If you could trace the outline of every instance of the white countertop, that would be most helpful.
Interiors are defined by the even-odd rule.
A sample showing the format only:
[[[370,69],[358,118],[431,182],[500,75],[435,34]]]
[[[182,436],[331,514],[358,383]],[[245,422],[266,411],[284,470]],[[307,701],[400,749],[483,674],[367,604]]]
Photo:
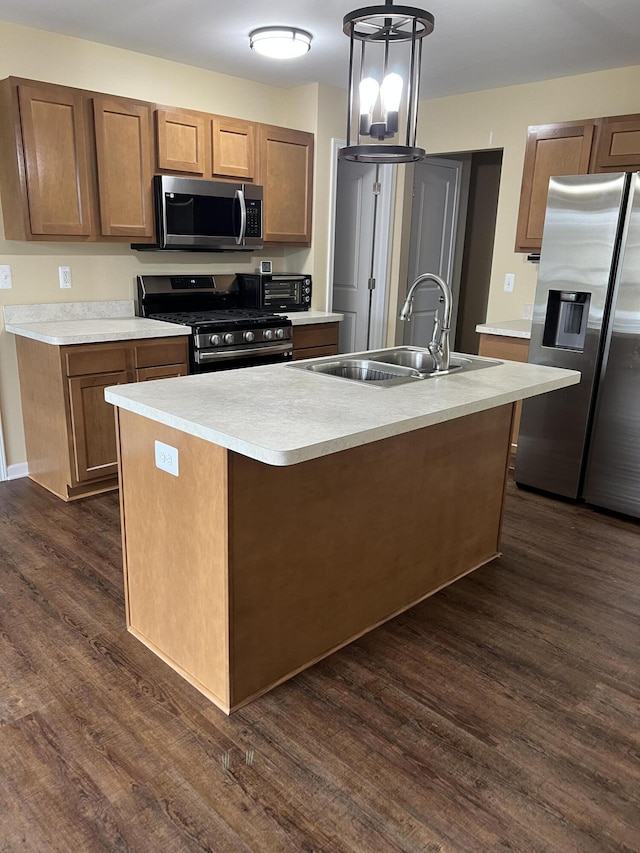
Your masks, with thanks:
[[[159,337],[179,336],[192,333],[190,327],[135,316],[133,300],[61,303],[3,306],[5,328],[7,332],[55,345],[78,344]],[[339,321],[343,318],[342,314],[311,310],[304,312],[292,312],[288,314],[294,326]]]
[[[574,371],[512,362],[497,363],[484,369],[458,373],[390,387],[373,386],[298,369],[306,361],[299,361],[295,365],[264,366],[110,387],[105,390],[105,400],[117,406],[271,465],[290,465],[509,403],[579,382],[580,374]]]
[[[187,335],[191,334],[191,329],[187,326],[137,317],[115,317],[113,318],[94,318],[15,324],[5,323],[6,331],[46,343],[57,345],[77,344]]]
[[[530,339],[532,322],[530,319],[519,319],[520,320],[497,321],[499,322],[481,324],[477,325],[475,329],[477,333]]]
[[[309,311],[282,313],[281,311],[281,316],[287,316],[292,322],[292,326],[334,322],[340,322],[343,318],[343,314],[337,313],[314,310],[307,310]]]

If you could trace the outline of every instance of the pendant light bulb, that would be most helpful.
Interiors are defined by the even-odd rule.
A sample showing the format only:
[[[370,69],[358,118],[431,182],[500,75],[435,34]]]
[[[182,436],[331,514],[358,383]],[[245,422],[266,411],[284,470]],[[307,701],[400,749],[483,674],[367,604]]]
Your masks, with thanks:
[[[379,84],[373,77],[366,77],[359,82],[359,88],[360,135],[368,135],[373,121],[373,112],[378,98],[379,90]]]
[[[402,77],[396,73],[391,73],[386,75],[380,88],[380,93],[383,111],[386,112],[398,112],[402,95],[403,83]]]

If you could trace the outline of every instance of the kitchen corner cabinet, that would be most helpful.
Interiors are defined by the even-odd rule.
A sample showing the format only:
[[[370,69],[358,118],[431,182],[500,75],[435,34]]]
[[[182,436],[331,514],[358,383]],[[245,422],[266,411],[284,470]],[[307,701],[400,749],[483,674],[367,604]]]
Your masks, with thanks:
[[[595,119],[576,122],[569,122],[529,127],[527,138],[517,227],[515,252],[538,252],[541,245],[548,190],[549,178],[556,175],[584,174],[588,173],[596,123]]]
[[[311,238],[314,141],[313,134],[300,131],[266,125],[258,125],[259,172],[258,181],[264,188],[264,242],[271,245],[286,244],[311,246]]]
[[[100,215],[100,232],[101,236],[132,238],[153,238],[154,231],[152,187],[153,163],[151,142],[152,114],[150,105],[118,98],[97,95],[92,98],[95,135],[98,195]]]
[[[298,326],[293,325],[293,360],[298,360],[338,354],[338,347],[339,325],[337,321],[330,323],[313,324]]]
[[[87,123],[82,93],[75,89],[27,81],[22,83],[7,78],[0,85],[0,172],[5,232],[6,239],[88,239],[92,232],[90,168]]]
[[[112,407],[104,401],[104,387],[149,379],[186,375],[188,371],[188,337],[177,337],[79,345],[56,346],[17,335],[16,343],[28,465],[30,478],[66,501],[116,488],[118,484],[115,426]]]
[[[593,162],[590,171],[597,173],[636,170],[640,169],[640,114],[609,117],[601,119],[598,126],[594,148]]]

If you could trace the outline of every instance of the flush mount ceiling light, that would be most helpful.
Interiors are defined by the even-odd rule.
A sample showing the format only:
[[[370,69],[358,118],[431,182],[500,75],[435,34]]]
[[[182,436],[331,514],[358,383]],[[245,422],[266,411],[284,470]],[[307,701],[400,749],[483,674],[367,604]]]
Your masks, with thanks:
[[[307,31],[292,27],[279,26],[257,28],[249,33],[250,47],[258,53],[271,58],[280,59],[288,59],[302,56],[310,50],[312,35]]]
[[[386,4],[361,8],[346,15],[343,20],[343,31],[350,39],[347,127],[347,145],[339,150],[339,158],[370,163],[398,163],[419,161],[426,156],[424,149],[416,147],[419,86],[422,55],[422,40],[434,30],[434,16],[427,11],[408,6],[393,6],[393,0],[387,0]],[[359,62],[355,56],[355,42],[360,42]]]

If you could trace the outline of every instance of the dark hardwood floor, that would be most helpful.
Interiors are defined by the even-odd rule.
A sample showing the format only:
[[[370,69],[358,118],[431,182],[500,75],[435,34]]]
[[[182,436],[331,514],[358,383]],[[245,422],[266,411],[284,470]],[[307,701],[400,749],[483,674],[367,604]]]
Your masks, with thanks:
[[[550,851],[640,851],[640,595],[639,524],[509,488],[501,557],[227,718],[125,631],[117,493],[66,505],[26,479],[0,484],[0,852],[173,851],[313,851],[373,853],[380,851]]]

